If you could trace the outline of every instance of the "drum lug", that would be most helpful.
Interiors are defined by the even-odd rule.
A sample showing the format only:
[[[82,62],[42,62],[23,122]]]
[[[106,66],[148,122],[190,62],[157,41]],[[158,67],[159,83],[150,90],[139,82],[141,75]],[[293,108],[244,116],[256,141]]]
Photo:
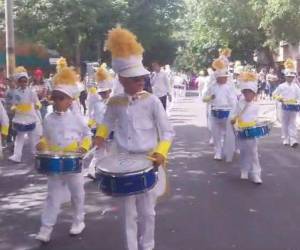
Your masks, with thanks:
[[[144,185],[144,187],[147,187],[147,180],[145,175],[142,176],[142,177]]]

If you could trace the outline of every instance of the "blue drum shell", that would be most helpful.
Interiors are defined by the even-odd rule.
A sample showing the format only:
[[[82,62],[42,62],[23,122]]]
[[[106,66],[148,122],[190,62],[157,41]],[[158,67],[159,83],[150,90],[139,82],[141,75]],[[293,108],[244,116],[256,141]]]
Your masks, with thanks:
[[[282,109],[286,111],[292,111],[296,112],[300,111],[300,105],[283,104],[282,105]]]
[[[128,196],[137,194],[145,192],[153,188],[157,181],[157,171],[154,169],[150,169],[149,171],[135,174],[125,175],[114,175],[100,171],[96,173],[96,177],[98,181],[100,190],[107,195],[112,196]]]
[[[271,129],[267,126],[262,126],[264,127],[259,127],[247,128],[241,131],[238,131],[238,134],[239,138],[243,139],[247,139],[258,138],[266,135],[269,134],[270,130]]]
[[[53,175],[57,174],[76,173],[80,173],[82,170],[82,159],[77,157],[52,157],[54,158],[41,156],[36,156],[35,163],[36,168],[39,173],[44,174]]]
[[[13,129],[19,132],[27,132],[31,131],[35,129],[36,125],[35,123],[29,124],[25,124],[13,123]]]
[[[230,111],[228,110],[211,110],[212,116],[219,119],[223,119],[228,118]]]

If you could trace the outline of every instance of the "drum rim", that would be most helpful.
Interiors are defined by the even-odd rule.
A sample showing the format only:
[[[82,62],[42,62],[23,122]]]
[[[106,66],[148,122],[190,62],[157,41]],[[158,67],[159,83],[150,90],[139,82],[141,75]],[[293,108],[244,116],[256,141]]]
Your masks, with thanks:
[[[156,167],[152,166],[150,166],[143,169],[137,171],[121,172],[110,172],[101,170],[101,168],[97,168],[96,171],[96,175],[98,174],[102,174],[107,176],[116,177],[126,177],[150,172],[152,169],[154,172],[158,172],[156,171]]]
[[[75,155],[77,154],[71,155],[65,155],[55,154],[41,153],[37,153],[36,155],[35,153],[35,158],[44,157],[48,157],[50,159],[81,159],[83,156],[81,154]]]

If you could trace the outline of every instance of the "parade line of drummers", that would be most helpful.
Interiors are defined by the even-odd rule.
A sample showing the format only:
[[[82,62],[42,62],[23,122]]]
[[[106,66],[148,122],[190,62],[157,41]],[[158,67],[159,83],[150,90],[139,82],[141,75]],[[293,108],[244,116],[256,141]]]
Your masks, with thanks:
[[[70,235],[79,235],[85,229],[84,216],[84,203],[85,197],[82,161],[89,157],[92,159],[87,170],[89,176],[97,181],[102,192],[109,196],[120,197],[123,205],[125,244],[126,249],[133,250],[141,249],[148,250],[154,249],[155,207],[157,199],[164,194],[166,185],[166,172],[167,158],[175,133],[168,119],[165,109],[171,92],[168,75],[160,69],[159,64],[154,64],[154,73],[149,77],[150,72],[143,66],[143,48],[133,33],[119,26],[108,32],[106,45],[112,56],[112,68],[119,80],[114,79],[103,63],[95,72],[95,83],[88,83],[88,121],[82,113],[78,99],[80,91],[77,74],[62,57],[57,63],[56,72],[52,80],[51,100],[54,110],[42,119],[40,111],[41,103],[36,92],[28,85],[29,75],[24,67],[17,67],[14,76],[17,87],[9,92],[13,116],[11,126],[4,106],[0,103],[2,141],[6,139],[10,126],[16,132],[13,154],[8,159],[17,163],[21,162],[23,148],[26,137],[30,140],[31,150],[35,158],[35,166],[38,172],[46,175],[48,179],[48,193],[41,217],[41,227],[35,239],[45,243],[50,241],[51,235],[63,202],[61,192],[66,186],[70,193],[73,212],[73,222],[70,229]],[[255,70],[248,67],[241,67],[237,75],[237,84],[228,72],[229,66],[230,49],[224,49],[213,63],[213,72],[202,90],[203,101],[207,103],[208,127],[211,133],[211,141],[214,146],[214,160],[232,161],[234,153],[240,152],[241,179],[250,179],[256,184],[262,184],[261,169],[258,156],[257,139],[270,133],[271,122],[259,118],[259,105],[256,98],[258,90],[258,78]],[[295,63],[288,59],[285,64],[285,82],[274,91],[273,97],[281,103],[283,145],[297,146],[296,116],[300,108],[300,89],[294,80],[296,76]],[[144,90],[150,77],[153,94]],[[120,90],[114,86],[118,81]]]

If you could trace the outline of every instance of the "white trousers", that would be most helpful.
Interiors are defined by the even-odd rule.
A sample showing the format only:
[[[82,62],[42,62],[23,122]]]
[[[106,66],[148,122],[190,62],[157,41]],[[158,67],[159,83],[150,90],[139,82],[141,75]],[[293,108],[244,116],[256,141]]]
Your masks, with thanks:
[[[154,243],[155,229],[155,213],[156,197],[157,199],[156,193],[151,190],[148,192],[123,198],[123,219],[124,219],[126,246],[128,250],[150,250],[154,249],[155,241]]]
[[[297,128],[296,124],[297,112],[283,110],[281,111],[282,125],[282,133],[284,140],[285,140],[292,144],[297,142]]]
[[[40,139],[41,134],[40,132],[40,128],[35,128],[35,129],[29,132],[17,132],[17,133],[14,144],[14,155],[16,159],[21,160],[22,156],[23,147],[24,147],[26,133],[28,136],[28,137],[30,144],[32,154],[34,154],[36,151],[36,146]]]
[[[260,175],[261,173],[261,168],[260,163],[259,163],[257,142],[258,142],[256,138],[252,139],[239,139],[238,142],[240,149],[240,165],[241,171],[246,171],[253,175],[257,174]]]
[[[225,137],[226,131],[226,127],[227,119],[219,119],[211,116],[210,118],[211,122],[211,130],[214,143],[214,150],[215,154],[222,156],[223,152],[223,145]]]
[[[73,223],[79,223],[84,221],[84,200],[85,196],[84,187],[84,182],[83,173],[77,174],[70,174],[51,176],[48,177],[48,192],[41,218],[42,226],[52,227],[56,224],[58,213],[59,215],[61,205],[65,200],[65,188],[67,187],[70,192],[71,196],[71,201],[73,212]]]

